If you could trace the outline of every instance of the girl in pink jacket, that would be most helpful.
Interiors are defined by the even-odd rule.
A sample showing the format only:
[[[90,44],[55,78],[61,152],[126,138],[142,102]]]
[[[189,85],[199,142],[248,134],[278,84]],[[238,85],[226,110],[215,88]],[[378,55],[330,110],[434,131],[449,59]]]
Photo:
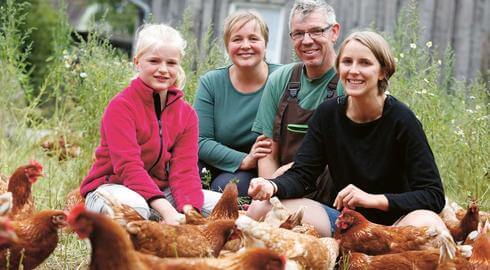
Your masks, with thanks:
[[[150,24],[142,27],[137,35],[134,63],[138,71],[138,76],[121,92],[112,99],[106,109],[102,119],[100,132],[101,136],[100,144],[96,150],[96,160],[80,187],[81,194],[86,197],[86,207],[97,212],[106,212],[106,202],[95,190],[102,190],[111,194],[122,203],[132,206],[145,218],[150,218],[154,215],[159,216],[167,223],[176,224],[180,212],[184,204],[190,204],[205,214],[209,214],[219,198],[220,194],[202,189],[197,163],[198,159],[198,118],[192,107],[183,100],[182,88],[185,82],[185,75],[180,65],[186,44],[179,32],[169,26],[161,24]]]

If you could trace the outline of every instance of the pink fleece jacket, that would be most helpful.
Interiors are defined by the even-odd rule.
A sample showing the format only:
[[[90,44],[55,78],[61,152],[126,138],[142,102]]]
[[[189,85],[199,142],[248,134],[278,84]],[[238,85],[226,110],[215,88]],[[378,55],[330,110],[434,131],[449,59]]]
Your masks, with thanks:
[[[200,210],[202,207],[204,198],[197,165],[198,157],[198,118],[193,108],[182,99],[183,92],[174,88],[168,90],[166,105],[161,115],[163,141],[160,137],[157,118],[154,107],[153,90],[137,78],[132,81],[129,86],[112,99],[106,109],[101,122],[101,135],[100,144],[96,150],[96,160],[88,174],[81,184],[80,191],[83,197],[104,183],[113,183],[122,184],[138,193],[149,202],[154,199],[164,197],[162,189],[169,186],[178,211],[182,211],[183,205],[190,204]],[[162,148],[162,155],[156,164],[159,154]]]

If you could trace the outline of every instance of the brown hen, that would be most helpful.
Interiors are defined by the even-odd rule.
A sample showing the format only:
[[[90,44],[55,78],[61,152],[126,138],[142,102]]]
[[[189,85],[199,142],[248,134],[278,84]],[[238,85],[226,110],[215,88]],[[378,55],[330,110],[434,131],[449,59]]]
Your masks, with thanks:
[[[449,262],[441,262],[439,249],[426,249],[428,250],[412,251],[407,251],[399,253],[370,256],[363,253],[359,253],[355,252],[344,255],[340,260],[340,264],[339,269],[360,270],[391,270],[395,269],[400,270],[411,270],[418,269],[422,270],[429,269],[447,270],[452,269],[473,269],[466,259],[458,255],[454,260],[449,258],[448,257]]]
[[[399,227],[379,225],[368,221],[363,215],[351,209],[345,208],[337,219],[336,224],[335,238],[340,240],[340,245],[344,250],[348,251],[365,253],[369,255],[377,255],[402,252],[412,250],[421,250],[433,248],[439,248],[443,243],[452,239],[448,232],[444,231],[440,231],[434,228],[426,227],[404,226]]]
[[[444,208],[440,215],[446,226],[449,230],[451,234],[456,242],[464,241],[468,235],[468,234],[477,229],[479,221],[479,208],[477,202],[473,199],[469,204],[465,214],[461,219],[457,219],[456,215],[452,216],[446,212],[448,207]]]
[[[126,231],[117,223],[108,217],[102,214],[90,212],[86,210],[83,204],[79,204],[73,208],[68,217],[68,222],[72,230],[76,232],[80,239],[89,238],[91,247],[90,270],[97,270],[115,269],[122,270],[144,270],[155,269],[146,262],[152,261],[151,255],[147,255],[136,251],[133,246]]]
[[[81,154],[81,149],[79,145],[72,143],[68,142],[64,134],[56,137],[52,136],[48,136],[44,138],[40,144],[46,153],[47,152],[48,156],[58,156],[58,160],[62,161],[68,158],[72,158],[77,157]]]
[[[136,250],[163,258],[168,257],[207,257],[212,256],[217,257],[226,242],[232,234],[234,230],[234,220],[218,220],[210,221],[204,225],[190,225],[186,224],[180,225],[172,225],[159,223],[151,221],[138,221],[127,223],[126,228],[130,235]]]
[[[9,215],[10,219],[15,219],[30,215],[35,212],[35,208],[32,193],[32,184],[37,181],[38,177],[42,176],[42,166],[36,161],[32,161],[27,165],[21,166],[17,168],[11,176],[8,183],[8,191],[12,193],[13,200],[13,204],[12,209]]]
[[[219,200],[214,207],[212,212],[209,217],[205,218],[199,213],[196,209],[189,205],[184,206],[183,210],[185,217],[185,224],[198,225],[205,224],[210,221],[226,219],[235,220],[239,217],[238,202],[238,191],[237,186],[235,182],[231,181],[226,185],[224,190]]]
[[[284,270],[286,265],[286,260],[284,256],[281,256],[268,249],[262,248],[250,248],[224,258],[171,258],[161,259],[147,258],[146,262],[151,265],[156,269],[189,270]],[[291,270],[295,268],[287,268]]]
[[[102,197],[103,197],[107,204],[107,205],[111,211],[109,211],[109,216],[123,226],[127,225],[129,222],[136,221],[141,221],[146,220],[133,208],[125,204],[122,204],[111,194],[102,190],[97,190],[96,193]]]
[[[12,244],[17,242],[18,238],[16,234],[13,226],[11,220],[7,217],[0,217],[0,250],[4,248],[4,247],[8,247]]]
[[[236,184],[234,181],[230,181],[226,186],[219,200],[215,206],[211,214],[208,218],[210,220],[215,220],[228,219],[235,220],[239,217],[238,202],[238,189]]]
[[[85,203],[85,199],[80,193],[79,187],[77,187],[69,192],[66,196],[65,199],[65,205],[63,209],[68,212],[69,212],[77,205],[81,203]]]
[[[18,241],[3,245],[0,256],[0,268],[5,269],[8,263],[11,269],[19,269],[21,263],[24,270],[33,269],[42,263],[54,250],[58,243],[58,229],[66,226],[66,215],[64,211],[58,210],[43,210],[21,220],[13,221],[12,226],[18,238]],[[10,256],[6,255],[10,252]]]
[[[320,233],[311,225],[306,223],[302,223],[302,219],[304,214],[304,211],[305,207],[300,207],[297,211],[289,216],[279,227],[282,228],[294,231],[294,232],[299,233],[311,235],[316,237],[319,238],[321,237]]]
[[[479,234],[476,238],[473,247],[472,254],[469,261],[476,269],[481,269],[490,270],[490,223],[486,222]]]

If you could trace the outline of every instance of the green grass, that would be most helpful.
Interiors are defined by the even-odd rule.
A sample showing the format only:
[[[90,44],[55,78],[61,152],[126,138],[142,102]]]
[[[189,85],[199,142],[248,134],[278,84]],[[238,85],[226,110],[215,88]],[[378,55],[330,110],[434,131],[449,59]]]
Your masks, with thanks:
[[[27,59],[32,54],[26,41],[31,31],[19,31],[29,15],[25,5],[8,0],[0,12],[0,96],[0,173],[9,176],[16,167],[34,158],[43,164],[46,176],[34,185],[34,195],[38,209],[53,208],[62,208],[65,194],[78,185],[89,169],[94,149],[98,142],[99,122],[104,109],[109,99],[124,87],[134,75],[134,70],[129,59],[111,47],[106,41],[97,39],[97,32],[93,32],[88,41],[76,43],[71,39],[71,29],[65,18],[60,19],[52,33],[51,54],[45,61],[45,77],[37,89],[30,83]],[[390,83],[390,92],[399,99],[410,106],[422,122],[439,167],[447,196],[464,206],[471,195],[479,198],[482,209],[490,209],[488,199],[490,158],[488,86],[484,81],[463,82],[454,80],[450,74],[453,59],[450,51],[439,56],[430,44],[419,44],[417,13],[412,6],[402,14],[395,35],[389,38],[397,58],[398,69]],[[189,44],[183,65],[187,75],[186,100],[192,103],[199,76],[206,71],[225,62],[222,53],[209,31],[200,42],[191,34],[189,14],[180,28]],[[39,269],[85,269],[89,257],[89,249],[85,243],[63,232],[61,240],[55,252]],[[64,135],[82,148],[80,157],[60,161],[55,157],[50,157],[39,147],[39,138],[46,130],[53,136]]]

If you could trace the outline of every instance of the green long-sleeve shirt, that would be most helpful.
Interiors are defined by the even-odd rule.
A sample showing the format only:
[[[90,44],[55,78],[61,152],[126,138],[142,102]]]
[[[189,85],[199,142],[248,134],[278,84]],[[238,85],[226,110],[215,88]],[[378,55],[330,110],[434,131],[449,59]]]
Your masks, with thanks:
[[[235,172],[239,167],[242,160],[248,153],[258,134],[250,130],[254,121],[263,92],[263,87],[252,93],[242,93],[236,90],[232,84],[229,75],[229,66],[225,66],[208,72],[200,78],[199,84],[194,102],[194,107],[197,112],[199,119],[199,159],[214,167],[224,171]],[[272,64],[268,64],[269,74],[280,66]]]

